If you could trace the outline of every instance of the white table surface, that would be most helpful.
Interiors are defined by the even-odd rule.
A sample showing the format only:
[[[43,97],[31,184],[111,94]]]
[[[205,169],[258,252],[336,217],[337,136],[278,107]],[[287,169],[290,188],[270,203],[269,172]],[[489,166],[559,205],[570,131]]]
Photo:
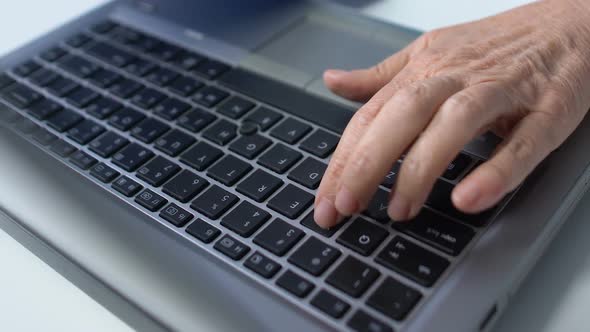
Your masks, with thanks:
[[[590,300],[590,242],[586,238],[590,231],[590,195],[587,195],[531,274],[496,327],[496,331],[585,331],[590,324],[590,317],[587,313]],[[6,234],[0,230],[0,261],[2,265],[0,276],[0,329],[7,331],[130,331],[131,329],[111,313],[85,294]],[[382,1],[367,1],[366,12],[384,19],[425,30],[479,18],[528,2],[524,0],[454,0],[440,1],[418,0],[386,0]],[[0,55],[104,2],[104,0],[60,0],[44,1],[22,0],[9,2],[4,0],[0,16]]]

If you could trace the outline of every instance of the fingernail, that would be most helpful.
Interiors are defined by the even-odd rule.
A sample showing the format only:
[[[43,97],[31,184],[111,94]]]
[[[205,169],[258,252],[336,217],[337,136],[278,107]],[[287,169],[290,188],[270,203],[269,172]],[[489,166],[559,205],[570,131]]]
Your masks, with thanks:
[[[336,224],[339,218],[338,213],[331,201],[325,198],[322,198],[319,203],[315,208],[314,213],[314,219],[317,224],[323,228],[328,228]]]
[[[479,208],[478,205],[481,195],[478,185],[467,182],[456,188],[452,193],[452,200],[455,205],[459,207],[471,210],[475,210]]]
[[[408,200],[402,195],[398,194],[394,194],[393,199],[388,208],[388,214],[393,220],[398,221],[403,221],[408,219],[410,212],[410,204]]]
[[[347,71],[336,69],[328,69],[330,70],[326,70],[324,74],[326,79],[330,79],[337,80],[341,78],[348,73]]]
[[[344,187],[342,187],[339,191],[336,196],[335,203],[335,207],[337,211],[341,214],[345,216],[349,216],[357,212],[359,205],[358,201],[355,195],[351,191]]]

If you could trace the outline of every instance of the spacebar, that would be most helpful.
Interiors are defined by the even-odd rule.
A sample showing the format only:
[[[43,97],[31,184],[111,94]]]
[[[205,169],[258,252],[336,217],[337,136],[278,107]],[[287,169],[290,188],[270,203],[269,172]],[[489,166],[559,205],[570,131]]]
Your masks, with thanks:
[[[347,124],[354,113],[352,110],[312,95],[302,90],[239,68],[227,72],[217,80],[229,88],[264,102],[330,130],[342,134]]]

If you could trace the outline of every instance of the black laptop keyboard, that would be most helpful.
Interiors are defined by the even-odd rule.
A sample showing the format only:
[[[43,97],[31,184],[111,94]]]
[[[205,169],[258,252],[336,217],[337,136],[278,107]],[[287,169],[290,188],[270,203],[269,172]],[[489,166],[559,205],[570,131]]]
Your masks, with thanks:
[[[401,161],[396,164],[385,178],[367,211],[330,230],[320,229],[312,219],[314,194],[351,112],[302,91],[168,43],[133,29],[108,21],[74,36],[0,75],[0,96],[4,102],[19,110],[20,115],[0,106],[0,118],[102,184],[209,250],[220,253],[243,273],[249,274],[300,305],[307,305],[334,322],[344,319],[347,326],[358,331],[392,331],[392,326],[401,324],[433,288],[493,213],[466,216],[453,208],[449,197],[453,187],[479,160],[464,153],[460,154],[437,183],[427,202],[428,207],[412,222],[392,223],[386,214],[389,191],[394,182]]]

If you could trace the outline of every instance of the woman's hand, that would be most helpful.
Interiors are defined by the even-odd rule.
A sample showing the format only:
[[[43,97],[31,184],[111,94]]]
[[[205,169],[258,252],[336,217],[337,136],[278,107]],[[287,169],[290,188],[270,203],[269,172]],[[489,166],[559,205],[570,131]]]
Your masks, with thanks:
[[[492,158],[480,166],[456,186],[452,194],[452,201],[458,209],[468,213],[475,213],[491,207],[512,190],[553,150],[569,136],[582,120],[590,105],[590,4],[583,0],[548,0],[521,7],[486,19],[426,33],[406,48],[372,68],[347,72],[336,70],[326,70],[324,80],[330,89],[341,96],[366,103],[355,115],[346,129],[320,186],[315,204],[315,220],[321,227],[331,227],[347,216],[364,210],[385,175],[400,156],[407,151],[389,204],[388,213],[393,220],[408,220],[418,213],[435,182],[466,143],[486,130],[491,130],[505,138]]]

